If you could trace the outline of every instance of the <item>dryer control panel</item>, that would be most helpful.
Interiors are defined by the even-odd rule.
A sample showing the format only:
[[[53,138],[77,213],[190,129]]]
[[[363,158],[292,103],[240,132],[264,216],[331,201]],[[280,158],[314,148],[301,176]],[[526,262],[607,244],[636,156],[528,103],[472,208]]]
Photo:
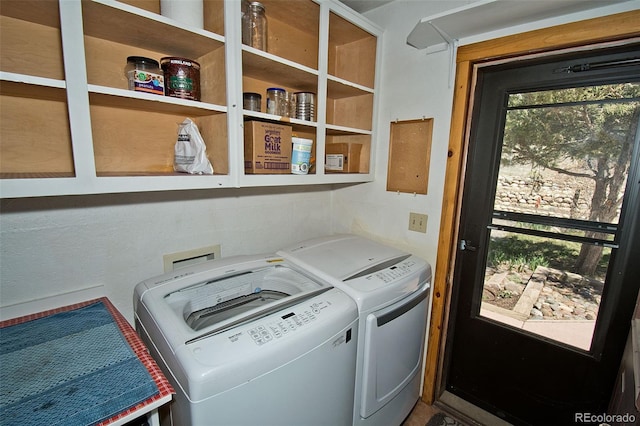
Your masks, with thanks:
[[[374,277],[379,280],[385,283],[391,283],[409,274],[414,273],[414,270],[417,263],[413,258],[404,261],[396,264],[373,274],[369,277]]]

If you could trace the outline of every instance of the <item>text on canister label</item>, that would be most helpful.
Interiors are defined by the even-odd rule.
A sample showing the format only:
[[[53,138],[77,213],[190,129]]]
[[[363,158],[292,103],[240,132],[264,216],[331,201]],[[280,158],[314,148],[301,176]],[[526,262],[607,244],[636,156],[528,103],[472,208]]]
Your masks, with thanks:
[[[134,69],[128,72],[129,90],[158,94],[163,95],[164,93],[164,76],[159,74]]]

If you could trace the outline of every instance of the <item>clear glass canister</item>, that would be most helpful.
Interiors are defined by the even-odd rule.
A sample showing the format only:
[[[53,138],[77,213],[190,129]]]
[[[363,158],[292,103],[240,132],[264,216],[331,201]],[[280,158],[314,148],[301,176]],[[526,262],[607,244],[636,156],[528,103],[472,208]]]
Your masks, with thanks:
[[[252,2],[248,3],[243,3],[242,28],[242,38],[243,44],[265,51],[267,50],[267,20],[264,6],[259,2]]]
[[[287,99],[287,93],[284,89],[280,88],[267,88],[267,113],[287,117],[289,114],[289,109]]]
[[[253,111],[261,111],[261,100],[262,98],[260,94],[256,93],[248,92],[243,92],[243,109]]]

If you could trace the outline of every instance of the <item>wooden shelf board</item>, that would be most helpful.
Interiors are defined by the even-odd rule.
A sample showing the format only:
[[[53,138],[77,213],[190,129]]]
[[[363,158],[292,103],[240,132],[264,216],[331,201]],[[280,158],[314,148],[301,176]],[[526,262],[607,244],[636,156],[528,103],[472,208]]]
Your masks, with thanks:
[[[305,132],[315,132],[317,127],[317,122],[313,121],[309,121],[286,117],[282,117],[255,111],[244,110],[244,120],[271,122],[276,124],[291,125],[294,131]]]
[[[30,172],[28,173],[0,173],[0,179],[40,179],[63,178],[73,178],[76,176],[72,173],[62,172]]]
[[[32,77],[22,80],[16,74],[1,73],[0,88],[0,95],[13,96],[35,99],[42,99],[66,102],[66,95],[65,84],[63,81],[34,77]]]
[[[260,80],[272,82],[276,84],[294,87],[299,91],[308,91],[317,93],[318,81],[318,75],[317,71],[272,55],[261,52],[255,49],[243,46],[242,59],[243,65],[243,75]]]
[[[106,106],[118,108],[133,109],[143,111],[149,111],[165,113],[190,115],[197,116],[207,116],[215,114],[221,114],[226,112],[226,107],[183,99],[113,88],[109,88],[101,86],[90,85],[90,103],[96,105]]]
[[[375,38],[375,36],[351,23],[333,12],[330,13],[329,30],[329,40],[330,44],[339,46],[368,38]]]
[[[2,0],[0,11],[1,15],[52,27],[60,28],[60,18],[58,5],[58,1],[28,0]]]
[[[328,93],[328,97],[334,99],[345,98],[374,93],[373,89],[354,83],[352,83],[334,76],[328,76],[327,85]]]
[[[359,129],[342,126],[327,124],[326,133],[331,136],[337,136],[360,135],[371,135],[373,131],[367,130]]]
[[[204,175],[184,173],[172,172],[150,172],[130,171],[125,172],[98,172],[96,177],[142,177],[146,176],[153,177],[163,176],[176,177],[198,177],[227,176],[223,174],[215,173],[215,171],[213,175]]]

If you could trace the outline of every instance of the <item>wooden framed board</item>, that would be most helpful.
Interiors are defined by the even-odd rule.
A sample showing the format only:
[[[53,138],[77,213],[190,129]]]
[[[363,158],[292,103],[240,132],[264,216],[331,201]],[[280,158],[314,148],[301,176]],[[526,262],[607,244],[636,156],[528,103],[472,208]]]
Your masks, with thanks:
[[[429,168],[433,126],[433,118],[425,118],[416,120],[396,121],[391,123],[387,183],[387,191],[421,194],[427,194]]]

